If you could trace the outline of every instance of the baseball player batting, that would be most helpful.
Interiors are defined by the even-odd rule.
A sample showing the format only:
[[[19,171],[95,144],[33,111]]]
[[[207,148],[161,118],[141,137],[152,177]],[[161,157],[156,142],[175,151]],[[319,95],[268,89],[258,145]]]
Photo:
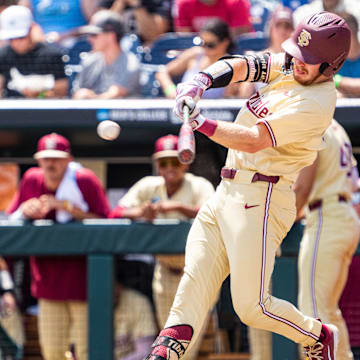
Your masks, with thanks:
[[[235,312],[245,324],[280,334],[303,346],[309,360],[336,360],[338,330],[334,325],[323,323],[318,319],[304,315],[291,304],[268,294],[268,288],[273,269],[276,250],[292,226],[296,215],[295,196],[292,186],[301,169],[312,164],[323,145],[322,138],[333,117],[336,101],[336,92],[332,77],[341,67],[349,51],[350,43],[350,30],[342,18],[334,14],[324,12],[314,14],[299,24],[291,38],[283,43],[284,53],[274,55],[267,53],[244,56],[231,56],[223,58],[196,75],[192,80],[178,85],[174,112],[181,118],[184,103],[191,108],[190,119],[193,129],[202,133],[215,142],[228,148],[226,165],[221,172],[222,180],[213,196],[203,205],[193,223],[187,239],[184,274],[180,282],[166,325],[154,343],[152,351],[146,359],[153,360],[176,359],[181,358],[199,334],[202,324],[222,282],[231,273],[231,291]],[[241,110],[233,123],[209,119],[201,115],[197,103],[204,91],[212,87],[223,87],[241,81],[264,82],[268,84],[252,96]]]
[[[325,149],[319,151],[318,156],[314,163],[301,171],[294,188],[296,193],[298,213],[300,213],[304,205],[308,204],[306,214],[306,225],[300,248],[298,261],[299,287],[298,304],[301,311],[310,316],[318,317],[337,326],[339,330],[339,345],[337,353],[338,359],[345,360],[354,359],[350,346],[347,328],[338,305],[339,300],[345,285],[351,260],[357,246],[360,233],[359,220],[350,200],[353,192],[356,188],[356,177],[351,176],[356,162],[352,155],[352,147],[348,136],[340,124],[334,120],[324,135]]]

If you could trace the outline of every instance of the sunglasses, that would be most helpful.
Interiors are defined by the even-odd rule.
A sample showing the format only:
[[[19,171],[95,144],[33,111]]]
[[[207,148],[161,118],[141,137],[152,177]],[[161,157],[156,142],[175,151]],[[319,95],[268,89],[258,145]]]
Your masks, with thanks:
[[[219,45],[219,42],[208,42],[202,41],[201,46],[206,48],[213,49]]]
[[[175,167],[179,167],[180,165],[180,163],[177,158],[163,158],[165,159],[160,159],[158,163],[160,168],[166,168],[168,166]]]

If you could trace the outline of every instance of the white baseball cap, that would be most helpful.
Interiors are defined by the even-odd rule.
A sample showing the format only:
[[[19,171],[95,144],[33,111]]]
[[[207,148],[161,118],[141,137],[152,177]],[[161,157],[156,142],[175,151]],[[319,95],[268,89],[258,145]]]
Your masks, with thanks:
[[[31,11],[26,7],[17,5],[13,5],[6,8],[0,15],[0,38],[3,40],[7,40],[24,37],[29,33],[31,26],[33,22],[33,17]]]

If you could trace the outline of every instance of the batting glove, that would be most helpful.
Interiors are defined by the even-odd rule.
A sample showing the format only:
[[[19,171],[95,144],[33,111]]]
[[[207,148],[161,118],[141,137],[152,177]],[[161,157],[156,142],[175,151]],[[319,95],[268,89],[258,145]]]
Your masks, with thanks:
[[[189,106],[189,110],[190,116],[195,108],[196,103],[199,101],[204,91],[211,86],[211,79],[206,75],[201,73],[197,73],[193,79],[187,82],[182,83],[178,84],[176,92],[176,103],[174,109],[174,113],[181,118],[183,117],[183,107],[185,104]],[[193,102],[189,101],[192,100]]]
[[[182,100],[183,100],[182,107],[185,105],[189,107],[189,121],[191,126],[193,130],[197,130],[200,126],[201,127],[205,120],[205,117],[200,114],[200,109],[199,107],[193,99],[189,97],[183,97]],[[180,114],[176,112],[176,106],[174,109],[175,114],[183,120],[183,115],[182,113]]]

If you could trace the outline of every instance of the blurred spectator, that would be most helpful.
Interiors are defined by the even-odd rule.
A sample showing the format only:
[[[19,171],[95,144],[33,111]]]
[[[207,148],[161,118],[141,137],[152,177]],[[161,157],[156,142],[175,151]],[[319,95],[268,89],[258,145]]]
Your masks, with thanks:
[[[210,182],[203,178],[187,173],[188,166],[180,163],[177,157],[178,136],[168,135],[158,139],[155,144],[155,151],[153,157],[159,176],[149,176],[145,177],[132,186],[128,192],[120,201],[118,206],[111,212],[110,217],[119,217],[149,221],[156,219],[170,219],[189,220],[194,218],[202,204],[213,194],[214,190]],[[157,320],[160,327],[165,325],[178,285],[183,273],[184,263],[184,255],[157,255],[157,262],[155,269],[153,283],[153,291]],[[185,355],[184,359],[195,359],[201,340]]]
[[[182,76],[182,82],[192,78],[194,74],[204,69],[216,61],[221,57],[232,53],[234,49],[234,45],[231,38],[228,25],[222,20],[218,18],[212,18],[202,28],[199,35],[202,41],[201,46],[195,46],[186,50],[176,58],[161,69],[156,75],[157,80],[159,81],[166,97],[171,98],[175,98],[176,90],[176,86],[173,78]],[[237,83],[233,87],[210,89],[204,93],[204,98],[219,98],[234,95],[237,89]]]
[[[349,54],[345,61],[343,66],[338,73],[334,77],[335,85],[338,91],[338,97],[360,97],[360,42],[357,36],[359,26],[356,18],[352,14],[346,13],[341,14],[347,23],[350,28],[351,32],[351,44]]]
[[[281,44],[290,37],[294,29],[293,18],[293,14],[290,8],[284,7],[280,5],[274,9],[269,22],[267,26],[267,31],[269,35],[269,47],[263,50],[263,52],[278,53],[283,52]],[[245,82],[241,84],[239,94],[240,98],[247,98],[262,87],[264,86],[264,83],[255,83]]]
[[[126,32],[136,33],[144,46],[149,46],[162,34],[173,31],[172,14],[171,15],[174,0],[102,0],[99,7],[108,8],[123,15],[126,29]]]
[[[2,40],[9,40],[9,45],[0,48],[0,90],[3,97],[51,98],[63,97],[67,94],[68,84],[64,69],[63,54],[56,48],[46,44],[34,42],[30,34],[33,23],[33,19],[30,10],[26,7],[14,5],[7,8],[0,14],[1,30],[0,34]]]
[[[293,18],[293,14],[291,9],[287,7],[280,6],[275,8],[272,14],[269,22],[267,31],[269,35],[269,47],[264,50],[273,53],[279,53],[283,51],[281,44],[290,37],[294,28]]]
[[[226,22],[229,25],[232,36],[234,37],[244,33],[252,31],[252,26],[250,20],[250,4],[249,0],[175,0],[174,18],[175,30],[179,32],[199,32],[204,24],[211,18],[215,17],[220,18]]]
[[[115,287],[114,331],[115,335],[114,348],[114,360],[137,360],[145,358],[148,350],[155,338],[158,330],[156,324],[151,303],[147,297],[139,292],[130,288],[125,285],[127,278],[131,276],[128,270],[127,261],[120,261],[117,265],[117,283]]]
[[[81,32],[88,33],[93,52],[86,57],[82,63],[82,69],[74,81],[74,93],[73,98],[78,99],[90,99],[99,98],[103,99],[122,98],[137,94],[139,87],[139,81],[140,65],[135,54],[121,50],[120,41],[124,34],[124,26],[122,20],[121,15],[109,10],[100,10],[91,18],[91,24],[83,28]]]
[[[32,11],[36,23],[40,25],[46,35],[47,40],[51,42],[58,41],[64,36],[66,36],[77,28],[86,25],[91,16],[93,15],[98,5],[99,0],[19,0],[19,4],[28,7]]]
[[[360,24],[360,8],[358,0],[315,0],[297,8],[294,12],[294,23],[296,27],[302,19],[314,13],[325,11],[336,13],[348,12],[354,15]],[[360,40],[360,32],[358,32],[358,37]]]
[[[107,217],[109,210],[108,202],[100,182],[94,173],[73,161],[68,140],[59,134],[53,133],[44,136],[38,141],[37,151],[34,156],[38,163],[39,167],[33,167],[24,174],[19,191],[10,208],[10,219],[49,219],[61,223],[88,218],[98,218]],[[33,296],[38,299],[39,310],[38,323],[39,337],[42,353],[45,360],[55,360],[64,358],[64,354],[71,343],[76,344],[77,360],[87,360],[87,295],[86,256],[80,256],[67,257],[61,256],[33,256],[30,258],[32,281],[31,288]]]

